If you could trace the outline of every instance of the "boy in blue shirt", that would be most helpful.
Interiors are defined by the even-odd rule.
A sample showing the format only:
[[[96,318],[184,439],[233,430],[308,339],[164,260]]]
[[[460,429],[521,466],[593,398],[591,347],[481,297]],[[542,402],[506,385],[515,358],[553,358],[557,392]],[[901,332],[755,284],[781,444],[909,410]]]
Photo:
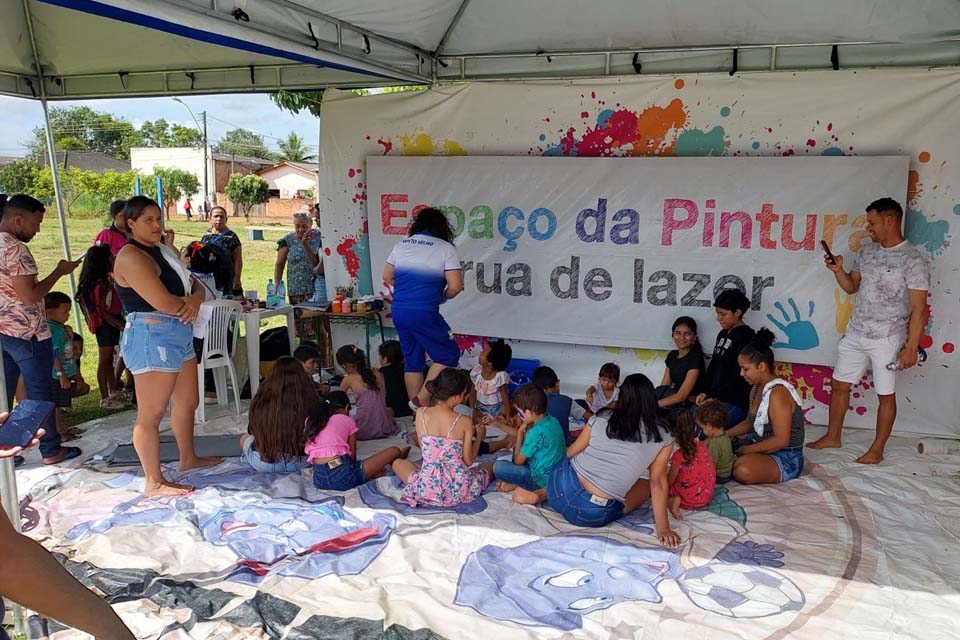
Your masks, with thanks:
[[[511,492],[519,486],[534,491],[545,486],[553,468],[566,457],[566,445],[561,427],[555,418],[547,413],[547,397],[545,392],[533,383],[520,387],[515,393],[512,400],[516,411],[522,416],[521,425],[516,430],[512,461],[500,460],[495,463],[493,471],[495,477],[499,479],[497,490],[503,492]]]
[[[569,396],[560,393],[560,382],[556,373],[552,368],[545,366],[540,366],[533,371],[532,382],[547,393],[547,413],[555,418],[560,425],[563,432],[565,442],[569,445],[573,440],[569,432],[569,421],[573,399]]]

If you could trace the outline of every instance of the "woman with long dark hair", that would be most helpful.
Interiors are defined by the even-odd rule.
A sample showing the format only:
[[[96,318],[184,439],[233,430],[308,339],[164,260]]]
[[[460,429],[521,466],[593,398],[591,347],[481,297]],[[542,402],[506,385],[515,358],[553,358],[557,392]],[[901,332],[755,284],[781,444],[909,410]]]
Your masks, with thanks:
[[[203,299],[202,285],[192,280],[178,253],[163,243],[162,214],[156,202],[144,196],[136,196],[127,202],[125,213],[130,239],[117,255],[115,267],[116,288],[127,316],[121,347],[126,364],[136,380],[137,414],[133,432],[133,441],[145,474],[145,495],[150,496],[180,496],[192,490],[190,486],[169,482],[162,474],[159,457],[159,424],[172,400],[171,423],[180,454],[180,471],[219,464],[220,459],[197,457],[194,447],[194,412],[198,403],[197,364],[193,346],[192,324],[196,318]]]
[[[305,372],[301,363],[292,357],[284,356],[277,360],[270,374],[260,387],[250,405],[247,433],[241,436],[242,459],[257,471],[265,473],[293,473],[308,465],[303,449],[306,443],[305,424],[307,417],[317,410],[320,400],[312,380]]]
[[[85,318],[88,328],[96,337],[98,349],[97,380],[101,396],[100,408],[113,409],[121,408],[123,404],[117,373],[114,368],[114,350],[119,345],[124,324],[120,299],[114,287],[113,273],[114,267],[114,257],[110,245],[98,245],[92,247],[86,252],[76,292],[75,299]]]
[[[740,437],[739,441],[735,440],[737,457],[733,469],[734,478],[744,484],[778,484],[798,477],[802,472],[804,464],[803,449],[805,434],[805,420],[800,398],[794,386],[776,375],[774,356],[771,346],[774,341],[774,334],[766,328],[760,328],[753,341],[742,349],[738,358],[742,377],[751,385],[748,417],[726,433],[733,438]]]
[[[515,489],[514,501],[535,505],[547,498],[551,507],[576,526],[601,527],[629,513],[651,497],[658,538],[662,544],[673,547],[679,545],[679,536],[669,528],[668,507],[668,463],[674,445],[666,426],[658,420],[655,390],[649,379],[642,374],[630,374],[620,385],[620,406],[607,418],[595,417],[582,431],[577,440],[567,448],[567,459],[554,467],[546,487],[535,492],[520,488]]]
[[[675,320],[672,326],[672,338],[677,348],[669,352],[665,360],[666,368],[661,384],[656,390],[660,408],[685,406],[701,392],[706,370],[705,355],[697,334],[697,322],[688,316],[681,316]]]
[[[426,356],[430,357],[432,365],[425,379],[433,379],[443,368],[459,365],[460,351],[450,332],[450,327],[439,312],[440,304],[457,296],[463,289],[463,278],[461,264],[453,244],[454,232],[444,213],[435,207],[420,210],[409,229],[408,237],[396,244],[387,259],[382,275],[383,282],[393,287],[392,315],[404,356],[406,390],[414,404],[421,404],[425,398],[418,397],[423,391]]]

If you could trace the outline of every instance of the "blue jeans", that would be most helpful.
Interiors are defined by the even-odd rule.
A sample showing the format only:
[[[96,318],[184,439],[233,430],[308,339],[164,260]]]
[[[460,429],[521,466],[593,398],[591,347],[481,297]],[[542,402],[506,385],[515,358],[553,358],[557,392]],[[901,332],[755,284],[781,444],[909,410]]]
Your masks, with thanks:
[[[541,488],[533,479],[531,470],[528,464],[519,465],[507,460],[497,460],[494,465],[493,472],[495,478],[518,486],[531,491],[535,491]]]
[[[28,398],[54,402],[50,380],[52,374],[54,357],[51,338],[39,342],[36,337],[28,340],[2,335],[0,339],[2,346],[4,371],[8,406],[12,404],[19,377],[23,377]],[[42,426],[45,430],[45,435],[41,438],[39,448],[43,458],[53,458],[61,452],[61,442],[56,426],[56,415],[53,411]]]
[[[553,469],[546,487],[549,506],[560,514],[573,525],[588,527],[601,527],[624,516],[624,504],[618,500],[601,498],[590,493],[581,485],[579,478],[569,459],[565,459]]]
[[[253,448],[255,438],[251,436],[245,440],[240,459],[250,465],[256,471],[262,473],[272,473],[283,474],[296,473],[308,465],[306,458],[302,457],[290,460],[281,460],[273,463],[269,463],[262,460],[258,451]]]
[[[344,455],[330,462],[313,464],[313,480],[315,488],[325,490],[346,491],[366,483],[366,480],[361,460],[355,460],[349,455]]]
[[[197,357],[194,350],[192,325],[183,323],[176,317],[160,313],[135,312],[128,315],[121,343],[121,352],[127,367],[133,375],[154,372],[179,373],[186,362]]]

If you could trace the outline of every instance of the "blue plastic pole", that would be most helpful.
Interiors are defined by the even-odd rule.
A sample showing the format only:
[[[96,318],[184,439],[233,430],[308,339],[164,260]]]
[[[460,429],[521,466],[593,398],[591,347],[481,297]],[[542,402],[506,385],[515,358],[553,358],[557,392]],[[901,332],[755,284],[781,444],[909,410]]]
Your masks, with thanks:
[[[159,206],[161,214],[161,228],[165,229],[164,211],[163,184],[162,178],[158,176],[156,179],[157,193],[157,202]]]
[[[139,175],[135,179],[134,191],[136,196],[138,196],[142,195],[141,179]]]

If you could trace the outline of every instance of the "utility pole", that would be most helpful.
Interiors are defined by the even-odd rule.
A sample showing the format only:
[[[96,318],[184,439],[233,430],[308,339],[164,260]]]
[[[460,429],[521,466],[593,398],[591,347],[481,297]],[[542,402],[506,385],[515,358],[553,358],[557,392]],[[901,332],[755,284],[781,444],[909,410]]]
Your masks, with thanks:
[[[209,149],[207,127],[207,112],[204,111],[200,113],[202,119],[203,127],[204,161],[204,200],[203,207],[205,220],[209,215],[209,207],[215,203],[211,203],[208,171],[209,173]]]

